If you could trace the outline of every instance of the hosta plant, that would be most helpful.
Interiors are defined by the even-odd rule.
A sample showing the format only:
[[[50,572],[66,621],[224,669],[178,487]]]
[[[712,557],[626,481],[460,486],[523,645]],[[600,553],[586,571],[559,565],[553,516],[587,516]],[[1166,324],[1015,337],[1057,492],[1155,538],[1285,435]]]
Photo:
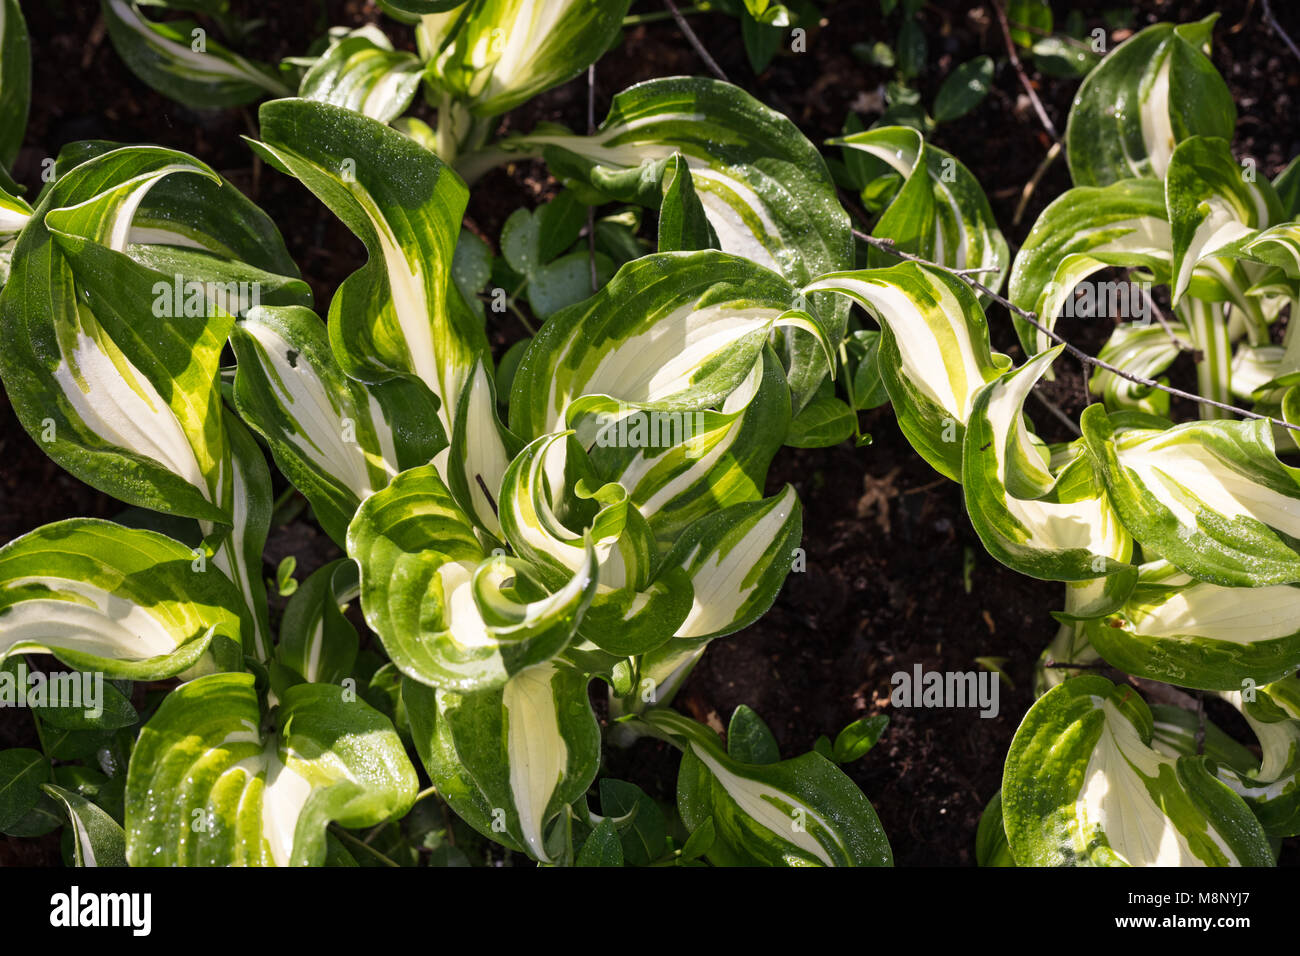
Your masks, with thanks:
[[[603,121],[577,131],[545,124],[495,140],[500,115],[583,70],[616,40],[628,4],[383,0],[385,11],[416,28],[417,54],[400,50],[379,29],[333,30],[307,55],[269,70],[136,3],[103,0],[112,39],[137,75],[199,109],[264,99],[249,146],[270,169],[301,184],[361,241],[367,261],[317,303],[269,217],[199,158],[159,147],[85,141],[65,146],[40,194],[0,196],[7,271],[0,299],[0,377],[23,428],[61,468],[131,507],[115,520],[73,519],[41,527],[0,548],[0,657],[13,680],[45,659],[105,681],[98,714],[43,702],[34,707],[42,749],[1,752],[0,831],[31,836],[70,820],[68,859],[81,865],[445,863],[510,858],[548,865],[889,865],[890,846],[868,799],[839,767],[871,750],[884,721],[869,717],[789,758],[753,709],[736,709],[725,738],[670,706],[708,646],[755,623],[804,564],[800,495],[767,479],[781,448],[865,444],[857,412],[890,403],[902,435],[961,494],[973,528],[993,558],[1026,576],[1065,584],[1056,634],[976,839],[980,862],[1003,865],[1271,865],[1277,838],[1300,833],[1296,756],[1300,730],[1300,473],[1280,457],[1297,448],[1297,347],[1273,332],[1300,298],[1300,190],[1294,165],[1271,183],[1231,152],[1235,107],[1209,56],[1213,22],[1152,25],[1099,60],[1080,85],[1064,140],[1074,187],[1048,206],[1014,256],[971,170],[897,117],[824,143],[872,218],[857,238],[826,159],[789,119],[727,81],[694,77],[653,78],[616,94]],[[538,157],[563,188],[546,203],[510,214],[491,246],[461,224],[474,180],[492,164]],[[1121,324],[1095,360],[1064,341],[1080,299],[1118,269],[1145,317],[1167,300],[1173,318]],[[286,564],[269,581],[263,559],[273,515],[299,500],[342,555],[297,582]],[[1026,402],[1068,351],[1096,368],[1072,441],[1040,438]],[[1223,697],[1258,735],[1260,758],[1189,709],[1146,701],[1124,675]],[[666,746],[682,755],[666,804],[606,771],[611,748]],[[20,14],[8,3],[0,102],[0,162],[9,158],[25,112]],[[495,360],[486,322],[509,308],[530,333]],[[169,0],[170,6],[247,35],[221,2]],[[1198,395],[1156,379],[1192,351]],[[1201,419],[1175,422],[1170,393],[1199,401]],[[744,15],[776,27],[783,5],[745,3]],[[421,90],[437,119],[404,116]]]
[[[707,646],[760,618],[800,559],[801,503],[790,485],[766,493],[766,471],[807,397],[832,370],[843,310],[820,311],[796,284],[848,256],[847,226],[813,146],[734,87],[680,80],[645,95],[687,92],[768,123],[770,139],[700,170],[728,204],[759,202],[742,183],[767,156],[797,170],[806,206],[780,210],[790,230],[769,236],[721,230],[676,143],[652,195],[626,194],[661,211],[655,252],[627,256],[595,293],[549,310],[505,381],[488,350],[470,239],[460,238],[467,185],[426,146],[354,108],[302,97],[264,103],[253,148],[276,170],[301,182],[364,243],[370,259],[336,289],[322,320],[272,221],[197,158],[157,147],[78,142],[60,154],[53,181],[23,214],[0,307],[4,386],[25,429],[61,467],[136,509],[117,521],[75,519],[41,527],[0,549],[0,651],[14,670],[35,653],[107,679],[122,706],[73,728],[118,756],[72,780],[59,776],[78,749],[8,752],[17,771],[3,825],[32,832],[39,818],[75,817],[73,860],[107,865],[345,864],[389,858],[350,832],[400,821],[436,799],[485,840],[541,864],[889,865],[890,848],[870,803],[836,764],[862,756],[880,732],[853,726],[814,752],[783,760],[760,717],[741,708],[724,749],[714,732],[666,707]],[[262,565],[274,496],[267,456],[345,555],[292,588],[282,614],[272,614]],[[676,809],[669,814],[637,787],[601,774],[604,737],[618,747],[648,736],[682,751]],[[502,246],[532,282],[545,264],[529,252],[556,239],[521,222]],[[43,736],[74,721],[65,712],[37,712]],[[154,687],[140,714],[130,704],[132,681]],[[606,689],[604,727],[592,705],[592,682]],[[364,640],[345,608],[356,603],[373,638]]]
[[[1003,276],[981,192],[967,188],[955,163],[946,178],[922,158],[908,163],[883,128],[839,140],[845,148],[874,150],[904,177],[868,240],[883,260],[898,249],[917,261],[818,279],[807,290],[835,289],[865,306],[881,326],[878,348],[858,352],[858,369],[845,378],[862,390],[878,377],[909,440],[938,471],[962,484],[967,513],[990,554],[1015,571],[1066,584],[1060,631],[1045,653],[1037,700],[1013,739],[999,796],[988,806],[978,845],[981,862],[1026,865],[1271,865],[1271,838],[1294,835],[1293,701],[1289,686],[1300,663],[1300,473],[1277,456],[1293,448],[1295,366],[1288,341],[1273,345],[1272,326],[1297,300],[1296,207],[1291,169],[1271,183],[1229,150],[1235,109],[1208,56],[1213,17],[1197,24],[1152,26],[1120,46],[1086,77],[1074,101],[1065,142],[1076,186],[1047,207],[1010,265],[1008,306],[1027,359],[1021,366],[990,349],[984,310]],[[1026,398],[1068,347],[1056,329],[1059,315],[1097,315],[1083,299],[1109,286],[1135,297],[1111,301],[1121,309],[1144,297],[1103,348],[1089,385],[1101,401],[1083,410],[1073,441],[1050,444],[1038,437],[1027,415]],[[1261,740],[1263,762],[1184,709],[1153,711],[1134,689],[1086,672],[1103,666],[1150,681],[1221,694],[1241,709]],[[1194,351],[1202,421],[1173,422],[1168,381],[1154,381],[1182,351]],[[1167,294],[1176,317],[1150,325],[1154,291]],[[1123,283],[1098,278],[1117,266],[1133,270]],[[971,266],[994,277],[968,288]],[[906,191],[918,180],[928,186],[914,199]]]
[[[232,106],[290,94],[347,107],[385,123],[394,123],[414,138],[435,148],[442,158],[476,174],[505,157],[490,144],[496,118],[546,90],[577,75],[615,43],[631,0],[382,0],[380,6],[401,28],[413,29],[417,53],[396,49],[386,33],[376,26],[331,29],[313,48],[274,67],[249,60],[209,37],[203,24],[187,17],[200,12],[225,35],[248,33],[259,25],[232,20],[226,0],[100,0],[113,43],[130,70],[160,93],[196,109]],[[432,126],[418,115],[405,116],[419,93],[438,114]],[[186,19],[160,19],[171,11],[182,12]]]

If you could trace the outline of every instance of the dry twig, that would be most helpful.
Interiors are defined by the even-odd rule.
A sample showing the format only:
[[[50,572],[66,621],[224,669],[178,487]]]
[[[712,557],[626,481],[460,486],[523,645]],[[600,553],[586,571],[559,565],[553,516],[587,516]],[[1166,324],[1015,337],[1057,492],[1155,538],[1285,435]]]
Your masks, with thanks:
[[[685,18],[681,13],[673,0],[664,0],[665,4],[682,33],[714,75],[725,82],[729,82],[728,78],[722,69],[711,56]]]

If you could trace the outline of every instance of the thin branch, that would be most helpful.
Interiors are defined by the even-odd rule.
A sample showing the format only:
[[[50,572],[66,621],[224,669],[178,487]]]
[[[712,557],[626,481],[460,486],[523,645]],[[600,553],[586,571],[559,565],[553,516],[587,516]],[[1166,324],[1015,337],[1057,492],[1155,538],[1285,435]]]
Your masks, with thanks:
[[[925,492],[949,483],[949,479],[944,477],[919,486],[915,486],[901,490],[899,494],[903,496]]]
[[[1179,338],[1168,319],[1156,303],[1149,290],[1144,285],[1139,287],[1147,306],[1151,313],[1162,327],[1168,336],[1179,350],[1196,353],[1196,349]]]
[[[1173,685],[1151,679],[1139,678],[1132,675],[1124,675],[1128,684],[1135,690],[1140,692],[1149,703],[1163,704],[1190,711],[1196,707],[1196,700],[1190,693]]]
[[[1081,435],[1081,431],[1076,422],[1072,419],[1054,403],[1036,389],[1031,389],[1030,393],[1056,418],[1076,436]]]
[[[1262,5],[1263,17],[1265,21],[1279,36],[1289,48],[1296,57],[1300,59],[1300,49],[1296,44],[1280,25],[1274,16],[1271,7],[1270,0],[1263,0]]]
[[[1055,331],[1041,324],[1036,314],[1023,309],[970,276],[958,275],[968,285],[999,303],[1059,344],[1079,361],[1103,369],[1128,381],[1151,388],[1198,403],[1228,411],[1248,418],[1266,421],[1273,425],[1300,433],[1300,426],[1188,392],[1130,372],[1090,355],[1072,344]],[[892,239],[873,237],[856,229],[852,231],[856,238],[902,259],[950,272],[955,271],[940,264],[898,249]]]
[[[1053,140],[1059,144],[1060,137],[1022,65],[1012,37],[1009,22],[1000,0],[992,0],[992,4],[1000,22],[1010,60],[1041,122]]]
[[[662,21],[671,17],[671,13],[667,11],[658,11],[626,16],[621,24],[625,28],[642,24]],[[683,17],[711,11],[710,7],[706,4],[699,4],[679,10]]]
[[[369,846],[374,837],[376,836],[392,823],[393,821],[390,819],[372,827],[366,834],[362,842]]]
[[[870,227],[872,219],[866,212],[857,205],[855,196],[842,187],[837,186],[836,189],[841,201],[841,203],[848,212],[866,227]]]
[[[673,0],[664,0],[666,6],[680,30],[713,74],[725,82],[730,81],[720,66],[716,63],[677,7]]]

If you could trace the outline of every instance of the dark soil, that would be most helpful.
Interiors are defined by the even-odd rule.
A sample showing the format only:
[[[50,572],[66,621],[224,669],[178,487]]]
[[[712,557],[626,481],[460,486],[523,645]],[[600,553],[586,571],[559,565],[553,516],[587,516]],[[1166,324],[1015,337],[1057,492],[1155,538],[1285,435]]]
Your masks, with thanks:
[[[747,631],[715,643],[678,697],[678,707],[721,730],[738,704],[750,704],[769,722],[785,754],[798,754],[860,716],[888,712],[892,723],[878,746],[848,770],[877,808],[899,864],[973,864],[974,833],[982,808],[999,787],[1003,759],[1016,726],[1031,702],[1032,667],[1057,627],[1049,615],[1062,604],[1062,585],[1027,579],[990,559],[967,522],[959,486],[938,477],[906,444],[888,407],[863,415],[862,426],[876,439],[870,447],[782,452],[772,468],[769,488],[792,482],[803,501],[807,571],[791,577],[771,613]],[[34,99],[26,143],[14,175],[36,192],[42,161],[72,140],[93,138],[156,143],[189,151],[218,169],[264,207],[281,228],[323,311],[333,288],[364,259],[361,244],[297,183],[259,166],[238,136],[256,131],[252,109],[194,113],[154,93],[126,71],[97,25],[98,4],[51,0],[25,6],[32,35]],[[937,130],[932,140],[967,165],[985,188],[1014,252],[1044,205],[1070,185],[1064,161],[1047,171],[1017,225],[1013,211],[1051,142],[1006,60],[1003,38],[990,2],[928,3],[920,14],[930,43],[929,72],[918,82],[927,105],[952,67],[984,52],[999,60],[994,89],[978,110]],[[852,44],[894,39],[899,20],[882,21],[878,3],[822,2],[823,21],[809,31],[806,54],[783,53],[757,77],[747,63],[736,21],[711,13],[690,18],[702,41],[730,78],[793,119],[815,143],[838,133],[851,108],[870,123],[872,95],[892,76],[853,58]],[[1233,91],[1240,115],[1234,148],[1271,178],[1299,149],[1300,65],[1265,24],[1256,0],[1140,0],[1132,29],[1160,20],[1186,21],[1220,11],[1213,57]],[[74,515],[113,516],[121,505],[66,475],[40,452],[0,397],[0,542],[45,523]],[[267,21],[241,52],[267,61],[301,53],[331,24],[382,22],[399,47],[413,48],[411,33],[361,0],[236,0],[235,7]],[[975,671],[981,657],[1002,658],[1012,686],[1003,686],[998,717],[980,720],[975,710],[890,708],[891,675],[920,663],[926,670]],[[630,27],[621,50],[599,62],[595,86],[597,122],[616,91],[650,77],[706,71],[671,20]],[[492,241],[514,207],[538,204],[557,189],[542,166],[525,162],[490,173],[475,188],[466,220],[472,229]],[[503,128],[527,130],[543,120],[585,129],[587,86],[581,78],[539,97],[503,119]],[[677,759],[655,743],[611,755],[611,769],[663,797],[672,793]],[[295,554],[304,573],[336,554],[323,534],[301,519],[273,530],[270,555]],[[1081,371],[1063,362],[1045,396],[1074,417],[1086,403]],[[1056,129],[1062,130],[1077,83],[1030,72]],[[57,862],[57,840],[0,842],[0,861]],[[1108,335],[1108,323],[1075,320],[1061,331],[1094,352]],[[498,353],[523,334],[514,319],[489,312],[489,331]],[[996,347],[1019,357],[1008,317],[998,308],[989,313]],[[32,745],[30,722],[0,719],[0,746]],[[1057,3],[1057,17],[1077,6],[1091,29],[1115,1]],[[1300,37],[1300,12],[1292,2],[1272,4],[1291,35]],[[1069,437],[1051,417],[1031,406],[1046,438]],[[1282,861],[1300,860],[1297,840],[1290,840]],[[637,2],[633,12],[658,11],[656,2]]]

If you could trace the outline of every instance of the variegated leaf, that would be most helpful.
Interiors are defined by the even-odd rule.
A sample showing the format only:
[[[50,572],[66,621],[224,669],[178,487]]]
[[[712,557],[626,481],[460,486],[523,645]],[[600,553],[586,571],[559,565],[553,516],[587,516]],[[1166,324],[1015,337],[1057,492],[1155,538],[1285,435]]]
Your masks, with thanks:
[[[498,416],[495,377],[485,359],[480,358],[466,382],[457,407],[457,418],[445,467],[449,488],[466,513],[482,531],[498,541],[504,540],[498,510],[502,494],[502,482],[509,464],[522,448],[524,444],[503,426]]]
[[[12,262],[12,257],[17,238],[30,220],[32,212],[30,205],[19,197],[7,191],[6,185],[13,186],[17,192],[16,184],[5,184],[0,175],[0,287],[7,282]]]
[[[1253,279],[1242,265],[1220,258],[1233,252],[1259,231],[1282,220],[1281,204],[1270,183],[1262,177],[1249,177],[1232,156],[1227,140],[1197,136],[1184,140],[1172,153],[1165,180],[1166,202],[1173,243],[1171,298],[1176,305],[1189,289],[1205,298],[1227,298],[1246,315],[1247,326],[1254,326],[1253,342],[1267,340],[1266,324],[1258,302],[1245,294]],[[1196,287],[1194,272],[1205,274],[1221,291],[1216,295],[1205,294],[1211,290]]]
[[[301,684],[288,688],[275,712],[274,729],[265,732],[253,674],[235,673],[206,676],[180,687],[167,696],[142,731],[131,757],[126,790],[127,857],[132,866],[322,865],[326,854],[326,827],[332,820],[347,828],[367,827],[402,816],[415,800],[419,780],[389,719],[339,687],[322,684]]]
[[[1229,587],[1253,587],[1300,582],[1300,558],[1295,543],[1300,536],[1300,486],[1291,471],[1277,460],[1269,426],[1261,420],[1193,422],[1167,428],[1133,428],[1117,433],[1114,423],[1099,404],[1086,409],[1080,419],[1084,440],[1121,520],[1149,558],[1160,556],[1197,579]]]
[[[544,132],[521,138],[519,146],[542,147],[549,166],[562,179],[586,183],[605,195],[657,209],[671,183],[664,183],[665,170],[675,167],[679,154],[690,170],[693,188],[723,250],[778,272],[793,284],[803,284],[823,273],[850,267],[854,259],[850,225],[821,154],[785,116],[768,108],[737,87],[713,79],[678,77],[645,81],[618,94],[598,131],[590,137]],[[807,403],[829,366],[812,337],[795,332],[781,353],[799,409]],[[847,324],[847,306],[818,296],[812,301],[834,343],[843,337]]]
[[[1300,222],[1292,221],[1276,225],[1262,231],[1245,242],[1241,247],[1242,254],[1255,260],[1275,266],[1283,271],[1290,280],[1300,279]]]
[[[601,484],[582,449],[568,432],[535,439],[511,462],[501,485],[500,519],[504,536],[516,555],[530,563],[547,589],[560,589],[593,567],[596,579],[590,606],[581,619],[580,634],[602,649],[621,656],[646,652],[670,639],[690,610],[690,587],[681,571],[668,567],[663,576],[656,576],[658,556],[650,527],[621,485],[610,483]]]
[[[1065,584],[1065,611],[1054,614],[1060,623],[1056,635],[1044,650],[1035,666],[1033,689],[1035,699],[1070,678],[1085,672],[1086,668],[1100,659],[1099,653],[1088,641],[1085,626],[1086,618],[1081,617],[1079,611],[1086,611],[1094,601],[1098,588],[1095,582]]]
[[[514,377],[510,406],[510,430],[527,441],[552,432],[564,421],[569,405],[584,395],[601,395],[646,409],[665,411],[696,411],[719,405],[747,378],[773,330],[785,324],[811,332],[825,356],[834,354],[831,333],[805,313],[790,310],[797,293],[779,275],[740,257],[716,251],[690,253],[657,253],[628,263],[597,294],[552,316],[531,342]]]
[[[1080,186],[1061,195],[1043,211],[1014,260],[1009,285],[1009,297],[1016,306],[1034,313],[1041,324],[1051,329],[1079,283],[1108,266],[1137,266],[1149,271],[1161,280],[1170,273],[1172,242],[1162,182],[1146,179],[1125,179],[1100,188]],[[1013,318],[1022,347],[1031,355],[1050,347],[1050,338],[1017,315]],[[1107,296],[1131,294],[1125,283],[1114,283],[1102,290]]]
[[[761,498],[768,466],[785,439],[791,418],[788,388],[780,362],[768,347],[743,383],[724,399],[719,410],[668,412],[649,410],[605,396],[587,396],[569,405],[567,424],[576,431],[599,476],[627,488],[629,498],[649,523],[661,550],[667,550],[686,526],[729,505]]]
[[[25,200],[0,189],[0,238],[7,239],[17,236],[24,229],[32,214],[32,208]]]
[[[1002,785],[1004,821],[1010,849],[1018,866],[1271,866],[1274,860],[1263,830],[1243,800],[1213,776],[1212,766],[1204,757],[1169,757],[1152,748],[1153,725],[1150,710],[1135,692],[1096,676],[1081,676],[1053,688],[1034,704],[1018,729],[1007,758]]]
[[[1176,706],[1156,704],[1150,707],[1153,720],[1152,748],[1170,757],[1205,755],[1216,763],[1219,778],[1230,785],[1232,773],[1249,773],[1258,769],[1261,762],[1251,751],[1223,731],[1202,713]]]
[[[188,547],[155,532],[132,529],[97,519],[71,519],[39,528],[0,549],[0,659],[14,653],[51,653],[71,666],[129,680],[158,680],[175,675],[197,664],[212,645],[208,660],[218,666],[239,666],[241,637],[252,628],[250,617],[238,592],[223,574]]]
[[[790,572],[806,571],[800,549],[802,506],[792,487],[787,486],[781,493],[764,500],[731,505],[688,526],[664,560],[658,581],[675,569],[685,575],[684,581],[673,585],[689,595],[692,604],[671,640],[635,657],[635,672],[641,680],[629,693],[611,691],[611,714],[641,713],[649,706],[667,706],[713,639],[734,633],[752,624],[770,608]]]
[[[1116,515],[1083,447],[1068,449],[1058,465],[1046,445],[1025,427],[1024,403],[1030,391],[1064,347],[1060,346],[1037,356],[1026,365],[989,383],[976,395],[965,435],[962,457],[962,482],[967,510],[974,528],[991,554],[1007,566],[1035,578],[1078,582],[1102,578],[1103,582],[1086,607],[1075,611],[1084,616],[1112,611],[1133,586],[1137,571],[1130,563],[1133,542]]]
[[[1090,642],[1111,665],[1137,676],[1204,690],[1235,690],[1248,680],[1258,684],[1268,683],[1300,669],[1300,586],[1274,585],[1242,590],[1196,580],[1164,560],[1143,565],[1134,591],[1115,614],[1084,623]]]
[[[1064,142],[1074,184],[1078,186],[1102,186],[1131,177],[1163,179],[1176,144],[1194,134],[1231,139],[1236,121],[1236,109],[1226,84],[1206,55],[1217,13],[1197,22],[1182,24],[1156,23],[1124,42],[1091,71],[1074,98]]]
[[[982,283],[997,292],[1005,276],[1010,260],[1007,243],[999,230],[984,192],[970,171],[953,156],[926,142],[918,131],[905,126],[886,126],[872,129],[830,141],[831,145],[860,150],[886,163],[905,179],[903,185],[878,221],[872,235],[894,240],[900,249],[952,269],[992,270],[990,274],[979,276]],[[868,252],[868,265],[875,266],[892,264],[897,258],[873,247]]]
[[[143,257],[187,251],[197,258],[204,253],[228,266],[239,264],[278,277],[298,278],[299,273],[273,220],[225,179],[211,172],[202,176],[167,176],[133,198],[138,203],[130,220],[125,251],[146,265],[153,265]],[[72,142],[60,150],[54,168],[56,182],[78,166],[108,152],[122,148],[121,144],[98,140]],[[310,292],[304,282],[292,287],[306,305],[311,305]]]
[[[668,710],[654,710],[642,718],[652,730],[684,751],[678,779],[678,806],[687,828],[694,831],[711,818],[719,836],[708,857],[719,865],[813,866],[892,866],[892,855],[886,836],[869,801],[847,775],[819,753],[811,752],[796,758],[761,765],[742,763],[729,756],[708,728]]]
[[[898,417],[899,426],[912,445],[934,468],[955,481],[960,480],[963,437],[975,395],[984,384],[999,376],[1011,360],[990,350],[987,322],[977,299],[966,282],[946,271],[907,262],[892,267],[830,274],[816,279],[804,291],[837,291],[863,306],[881,325],[879,373]]]
[[[588,677],[568,666],[546,662],[522,671],[498,688],[468,692],[429,687],[410,680],[403,682],[402,698],[409,715],[417,750],[440,796],[469,824],[488,838],[546,864],[562,853],[563,839],[553,838],[550,826],[584,795],[594,780],[600,763],[600,729],[587,696]]]
[[[433,399],[418,383],[398,380],[370,385],[345,376],[329,347],[324,324],[307,308],[257,307],[233,329],[232,341],[238,361],[233,398],[241,415],[266,439],[279,468],[308,498],[322,527],[340,544],[345,540],[347,526],[361,501],[385,485],[400,471],[427,463],[446,445]]]
[[[497,687],[527,667],[544,663],[563,651],[573,639],[596,588],[595,554],[588,546],[583,563],[557,589],[549,590],[537,571],[521,559],[487,555],[474,529],[431,464],[405,471],[362,503],[347,532],[348,553],[361,567],[361,604],[368,624],[377,632],[390,658],[405,675],[423,683],[466,692]]]
[[[1219,775],[1252,809],[1267,833],[1278,838],[1300,834],[1300,679],[1290,676],[1260,688],[1243,680],[1243,689],[1221,695],[1239,709],[1259,741],[1263,761],[1256,767],[1243,768],[1221,763]]]
[[[305,74],[299,88],[299,96],[348,108],[383,123],[390,123],[405,111],[415,96],[423,74],[423,66],[415,55],[404,51],[395,51],[384,33],[374,28],[362,28],[336,40]]]
[[[357,631],[343,614],[343,608],[360,595],[359,569],[351,559],[338,559],[317,569],[295,590],[286,607],[280,628],[280,638],[276,650],[277,660],[310,683],[338,683],[352,674],[359,643]]]
[[[293,93],[269,67],[245,59],[214,40],[194,21],[153,22],[144,17],[137,3],[126,0],[101,0],[101,6],[112,44],[134,74],[157,91],[188,106],[200,108],[220,108],[243,105],[267,95],[288,96]]]
[[[260,112],[262,142],[259,147],[324,201],[364,243],[371,259],[341,284],[331,303],[329,318],[331,345],[344,373],[367,382],[406,375],[421,380],[441,402],[440,421],[446,434],[452,434],[457,399],[478,355],[487,348],[482,326],[451,286],[450,271],[467,192],[462,182],[428,151],[400,133],[355,112],[331,105],[303,100],[285,100],[264,104]]]
[[[1240,318],[1245,310],[1232,309],[1231,320],[1223,303],[1190,296],[1181,300],[1174,311],[1187,329],[1189,338],[1197,351],[1197,392],[1214,401],[1230,404],[1232,397],[1232,342],[1235,330],[1240,335]],[[1253,332],[1252,339],[1261,340],[1267,333],[1257,306],[1252,304],[1252,316],[1248,323]],[[1230,414],[1227,410],[1201,403],[1199,409],[1202,419],[1226,419]]]
[[[75,168],[49,188],[14,250],[23,263],[0,295],[0,371],[21,423],[55,461],[81,479],[122,500],[159,511],[228,522],[221,500],[221,475],[229,460],[216,377],[219,356],[234,318],[206,299],[199,315],[175,314],[169,298],[173,279],[140,265],[124,254],[135,205],[153,185],[172,173],[216,175],[187,156],[154,147],[133,147],[106,153]]]
[[[219,525],[201,521],[199,526],[208,540],[217,539],[211,561],[235,584],[248,609],[252,626],[246,630],[245,641],[248,652],[262,662],[270,659],[273,642],[270,629],[265,581],[262,574],[263,554],[270,527],[273,505],[271,478],[262,450],[251,434],[233,414],[227,411],[222,415],[230,451],[229,465],[222,472],[221,504],[229,520]]]
[[[598,4],[582,0],[470,0],[458,8],[448,9],[448,3],[420,5],[427,8],[416,31],[421,57],[428,62],[429,83],[436,91],[467,106],[474,115],[488,117],[505,113],[549,88],[571,79],[600,57],[618,35],[630,0],[607,0]],[[394,4],[406,12],[416,12],[410,0],[399,0]]]
[[[1156,324],[1140,324],[1136,322],[1126,322],[1118,325],[1098,354],[1099,359],[1138,376],[1154,379],[1169,367],[1181,351],[1194,349],[1187,328],[1182,323]],[[1138,384],[1098,366],[1089,378],[1089,389],[1092,394],[1100,396],[1108,411],[1134,410],[1167,418],[1169,411],[1169,394],[1161,390]]]
[[[753,623],[770,608],[798,556],[797,551],[802,535],[802,505],[793,487],[787,484],[779,493],[763,500],[732,505],[688,526],[664,561],[665,568],[680,567],[690,579],[693,595],[692,609],[675,633],[674,646],[684,641],[705,641],[731,634]]]
[[[1278,391],[1274,383],[1277,378],[1298,370],[1294,366],[1295,356],[1289,356],[1283,346],[1267,345],[1253,346],[1246,342],[1240,342],[1232,355],[1231,376],[1232,392],[1235,397],[1256,402],[1274,400],[1281,396],[1272,394]]]

